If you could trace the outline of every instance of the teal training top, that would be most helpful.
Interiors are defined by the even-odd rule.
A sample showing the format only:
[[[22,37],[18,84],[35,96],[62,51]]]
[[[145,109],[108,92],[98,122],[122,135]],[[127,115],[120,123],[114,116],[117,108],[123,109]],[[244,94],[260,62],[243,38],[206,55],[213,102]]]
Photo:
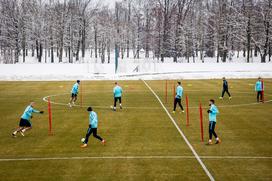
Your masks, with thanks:
[[[257,81],[255,85],[255,91],[263,91],[262,82],[261,81]]]
[[[72,88],[71,93],[76,94],[78,94],[79,84],[77,83],[75,83]]]
[[[97,114],[93,111],[92,110],[89,114],[89,124],[91,127],[92,128],[97,128],[98,124],[98,119]]]
[[[177,86],[176,91],[176,98],[181,99],[183,95],[183,90],[182,86],[178,85],[180,86]]]
[[[121,87],[117,85],[117,86],[114,87],[113,91],[114,97],[121,97],[122,95],[123,90],[122,89]]]
[[[38,113],[41,111],[36,110],[30,105],[28,106],[27,106],[24,112],[21,117],[23,119],[30,120],[32,116],[33,111],[34,113]]]
[[[209,121],[216,122],[216,117],[218,113],[219,115],[219,112],[217,108],[213,103],[212,106],[211,104],[209,111],[210,109],[209,117]]]

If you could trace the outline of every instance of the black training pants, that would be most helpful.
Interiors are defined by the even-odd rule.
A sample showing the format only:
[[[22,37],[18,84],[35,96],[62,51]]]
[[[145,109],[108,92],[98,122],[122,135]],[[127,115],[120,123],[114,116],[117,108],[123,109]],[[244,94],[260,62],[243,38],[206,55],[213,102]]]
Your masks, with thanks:
[[[183,109],[184,111],[182,104],[181,103],[181,99],[177,98],[175,98],[174,103],[174,112],[176,109],[177,102],[178,103],[182,111]]]
[[[87,144],[88,144],[88,141],[91,134],[93,133],[93,136],[101,141],[104,140],[98,135],[97,134],[97,128],[91,128],[91,127],[90,125],[87,131],[86,137],[84,143]]]
[[[121,100],[122,102],[121,97],[114,97],[114,107],[116,107],[116,104],[118,100],[121,105]]]
[[[228,88],[223,88],[222,92],[222,96],[220,97],[224,97],[225,91],[227,93],[229,97],[231,97],[230,92],[229,94]]]
[[[259,100],[263,101],[263,96],[262,91],[257,91],[257,102],[261,101]],[[261,98],[261,99],[260,100],[260,98]]]
[[[213,134],[216,139],[217,137],[217,135],[214,130],[215,130],[215,128],[216,122],[212,121],[210,121],[209,124],[209,138],[211,141],[212,138],[212,136]]]

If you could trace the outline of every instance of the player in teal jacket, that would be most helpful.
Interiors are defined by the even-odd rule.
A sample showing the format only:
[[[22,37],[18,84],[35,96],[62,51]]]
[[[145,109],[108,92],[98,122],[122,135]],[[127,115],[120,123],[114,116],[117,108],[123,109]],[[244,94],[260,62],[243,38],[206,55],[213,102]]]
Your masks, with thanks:
[[[121,87],[119,86],[117,82],[115,82],[115,87],[113,89],[114,103],[113,110],[116,111],[116,107],[117,101],[119,101],[120,109],[122,109],[122,95],[123,91]]]
[[[98,119],[97,114],[93,111],[92,107],[88,107],[87,111],[89,112],[89,127],[87,131],[87,133],[85,139],[83,143],[84,144],[80,146],[83,148],[86,148],[87,147],[90,135],[93,133],[93,136],[102,142],[102,144],[105,144],[105,140],[103,139],[98,135],[97,135]]]
[[[257,93],[257,102],[263,101],[263,91],[264,87],[261,77],[259,77],[258,80],[255,85],[255,90]]]
[[[182,107],[181,101],[183,94],[183,87],[181,86],[181,82],[177,82],[176,95],[174,101],[174,107],[173,112],[174,114],[176,110],[176,106],[178,103],[181,109],[183,113],[184,112],[183,105]]]
[[[12,134],[13,137],[16,137],[16,135],[19,131],[23,137],[24,136],[24,132],[31,129],[32,128],[32,124],[30,120],[32,118],[32,114],[35,113],[39,113],[43,114],[44,113],[43,111],[39,111],[35,109],[34,108],[35,102],[31,102],[29,106],[27,106],[24,112],[21,117],[19,124],[19,128],[16,129]]]
[[[71,98],[69,103],[68,104],[71,108],[73,104],[74,106],[77,99],[77,97],[79,90],[80,80],[77,80],[75,84],[73,86],[71,92]]]
[[[217,114],[219,114],[218,108],[216,107],[214,103],[216,102],[212,99],[209,101],[210,108],[207,112],[209,115],[209,138],[208,145],[212,144],[212,136],[213,134],[216,139],[216,144],[219,144],[221,142],[216,133],[215,132],[216,119]]]

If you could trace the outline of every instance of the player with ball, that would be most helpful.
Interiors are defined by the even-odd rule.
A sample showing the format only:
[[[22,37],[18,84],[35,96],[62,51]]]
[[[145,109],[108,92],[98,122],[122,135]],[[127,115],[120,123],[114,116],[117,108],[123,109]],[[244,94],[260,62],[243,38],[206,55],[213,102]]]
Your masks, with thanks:
[[[92,133],[94,134],[92,135],[103,143],[101,144],[105,144],[105,140],[98,135],[97,135],[98,119],[97,114],[93,111],[92,107],[88,107],[87,110],[89,113],[89,127],[87,131],[86,137],[81,139],[81,140],[83,144],[82,146],[81,144],[81,148],[85,148],[87,147],[89,138]]]

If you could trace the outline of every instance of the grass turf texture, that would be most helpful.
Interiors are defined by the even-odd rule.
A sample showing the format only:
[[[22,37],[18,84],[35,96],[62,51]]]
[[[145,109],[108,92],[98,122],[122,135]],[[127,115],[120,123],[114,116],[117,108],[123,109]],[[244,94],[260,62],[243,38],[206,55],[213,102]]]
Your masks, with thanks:
[[[41,100],[44,96],[58,94],[59,96],[51,97],[52,101],[64,103],[68,103],[70,89],[74,82],[1,82],[0,99],[0,159],[8,158],[73,157],[132,156],[194,156],[154,96],[142,81],[119,81],[124,90],[123,106],[128,108],[114,112],[109,109],[113,102],[112,93],[113,81],[83,81],[83,105],[103,106],[95,109],[99,117],[99,123],[98,134],[108,141],[105,147],[91,136],[88,149],[80,149],[80,139],[85,136],[88,126],[88,115],[86,108],[62,106],[52,104],[53,120],[53,136],[48,136],[48,126],[47,103]],[[264,159],[232,159],[214,158],[210,159],[204,158],[202,160],[216,180],[272,180],[272,147],[270,143],[272,136],[271,112],[272,104],[270,103],[237,107],[219,107],[220,114],[216,128],[218,134],[222,140],[222,144],[207,146],[200,141],[200,133],[198,105],[200,100],[205,108],[210,98],[214,98],[218,106],[232,105],[252,103],[256,101],[254,87],[255,79],[248,80],[229,80],[230,90],[234,99],[217,100],[221,93],[221,80],[186,80],[182,81],[185,92],[189,97],[189,105],[196,108],[190,108],[190,125],[186,128],[186,114],[177,112],[173,117],[197,152],[201,156],[246,156],[253,157],[260,156],[271,157]],[[19,161],[0,161],[0,180],[88,180],[92,179],[103,180],[208,180],[208,178],[195,158],[187,158],[103,159],[49,160]],[[30,100],[36,101],[36,108],[47,112],[43,115],[35,114],[32,123],[34,128],[23,137],[12,138],[11,133],[18,123],[20,116]],[[165,104],[168,110],[172,111],[173,96],[172,89],[174,81],[168,81],[168,103],[165,103],[165,81],[146,81]],[[265,80],[266,93],[265,99],[272,99],[272,79]],[[205,142],[208,138],[208,124],[206,108],[203,109],[204,121]],[[182,102],[185,108],[185,101]]]

